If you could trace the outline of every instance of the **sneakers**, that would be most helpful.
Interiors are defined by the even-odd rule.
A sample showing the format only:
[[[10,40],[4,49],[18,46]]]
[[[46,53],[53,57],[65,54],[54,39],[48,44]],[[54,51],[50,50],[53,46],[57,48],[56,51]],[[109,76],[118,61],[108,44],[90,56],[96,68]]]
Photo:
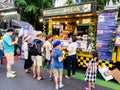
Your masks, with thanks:
[[[52,81],[54,79],[51,77],[49,77],[49,80]]]
[[[12,74],[15,74],[17,72],[15,71],[11,71]]]
[[[66,75],[65,78],[70,79],[70,77]]]
[[[59,89],[58,85],[56,85],[55,88],[57,90]]]
[[[7,78],[15,78],[16,76],[16,75],[11,73],[7,73]]]
[[[55,87],[56,90],[60,89],[64,87],[64,84],[60,84],[59,87],[57,84]]]
[[[59,87],[60,89],[64,87],[64,84],[60,84]]]

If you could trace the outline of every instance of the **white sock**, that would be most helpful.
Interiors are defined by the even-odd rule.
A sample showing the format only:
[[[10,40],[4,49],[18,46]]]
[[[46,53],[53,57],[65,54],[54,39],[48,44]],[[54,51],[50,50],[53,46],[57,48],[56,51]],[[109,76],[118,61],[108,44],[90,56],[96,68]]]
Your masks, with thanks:
[[[59,85],[62,85],[62,82],[59,82]]]

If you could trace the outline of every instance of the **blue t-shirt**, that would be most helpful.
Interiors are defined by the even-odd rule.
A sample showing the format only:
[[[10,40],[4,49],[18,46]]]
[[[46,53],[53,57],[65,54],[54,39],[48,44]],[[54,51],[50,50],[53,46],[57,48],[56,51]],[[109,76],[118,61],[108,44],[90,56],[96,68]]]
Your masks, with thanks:
[[[12,38],[7,34],[5,34],[3,38],[3,42],[4,52],[9,52],[7,53],[12,52],[14,52],[14,45],[10,46],[9,45],[11,42],[12,44]]]
[[[59,62],[58,58],[62,58],[62,55],[59,49],[54,48],[52,51],[52,56],[54,63],[53,64],[53,68],[57,68],[58,69],[63,68],[63,62]]]

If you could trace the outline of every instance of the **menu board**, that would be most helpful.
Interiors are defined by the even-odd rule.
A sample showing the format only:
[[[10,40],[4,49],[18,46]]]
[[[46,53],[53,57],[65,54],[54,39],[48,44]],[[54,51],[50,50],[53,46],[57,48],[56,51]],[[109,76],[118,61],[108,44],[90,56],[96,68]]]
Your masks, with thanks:
[[[111,11],[113,12],[99,12],[98,19],[97,31],[97,35],[96,39],[97,37],[96,43],[96,47],[97,45],[96,50],[98,51],[99,55],[99,57],[97,57],[101,60],[106,61],[112,61],[112,52],[110,52],[110,41],[112,37],[112,32],[115,31],[116,27],[116,20],[117,12],[115,11]]]
[[[115,46],[120,46],[120,27],[118,27],[118,29],[116,31],[116,37],[115,42]]]
[[[77,48],[86,49],[87,50],[88,45],[87,41],[76,41],[77,45]],[[66,40],[61,40],[61,46],[63,47],[67,47],[71,42],[72,41]]]

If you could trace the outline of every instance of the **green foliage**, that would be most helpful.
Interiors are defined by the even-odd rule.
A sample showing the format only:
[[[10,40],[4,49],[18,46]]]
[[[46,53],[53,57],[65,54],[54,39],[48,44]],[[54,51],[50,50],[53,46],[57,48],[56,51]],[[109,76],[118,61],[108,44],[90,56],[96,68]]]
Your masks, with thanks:
[[[17,7],[21,8],[21,19],[30,23],[36,28],[34,29],[41,30],[42,30],[43,27],[42,26],[39,22],[39,16],[41,16],[41,11],[40,13],[41,9],[48,8],[54,7],[52,5],[52,1],[54,0],[15,0],[15,3]]]
[[[71,3],[72,5],[72,0],[67,0],[66,4],[70,5]]]
[[[35,28],[36,29],[38,30],[43,28],[41,24],[40,26],[39,20],[39,16],[41,16],[41,11],[40,13],[41,9],[49,8],[53,7],[53,1],[55,0],[15,0],[15,2],[16,6],[20,8],[21,10],[21,19],[28,22],[32,24]],[[96,1],[97,5],[97,9],[100,10],[102,10],[104,7],[106,3],[106,0],[82,0],[82,2],[85,2]],[[67,3],[67,4],[71,4],[72,2],[72,0],[68,0]]]
[[[97,5],[97,10],[103,10],[105,5],[106,5],[106,0],[82,0],[82,2],[86,2],[95,1]],[[113,0],[113,1],[114,1],[115,0]]]
[[[19,6],[26,6],[27,4],[25,0],[16,0],[16,5]]]
[[[110,41],[109,46],[109,50],[110,52],[114,52],[115,48],[114,44],[115,42],[115,38],[116,34],[115,31],[113,31],[111,40]]]
[[[94,50],[96,49],[96,37],[95,39],[96,35],[97,22],[95,18],[96,17],[92,18],[92,20],[89,26],[89,28],[88,32],[89,30],[88,34],[90,38],[89,39],[89,43],[91,46],[93,51]]]
[[[47,31],[46,28],[46,23],[47,25],[46,21],[43,21],[43,36],[46,37],[47,36],[46,31]]]
[[[28,13],[31,12],[34,14],[36,14],[36,12],[40,9],[34,5],[28,5],[25,9],[24,11]]]

